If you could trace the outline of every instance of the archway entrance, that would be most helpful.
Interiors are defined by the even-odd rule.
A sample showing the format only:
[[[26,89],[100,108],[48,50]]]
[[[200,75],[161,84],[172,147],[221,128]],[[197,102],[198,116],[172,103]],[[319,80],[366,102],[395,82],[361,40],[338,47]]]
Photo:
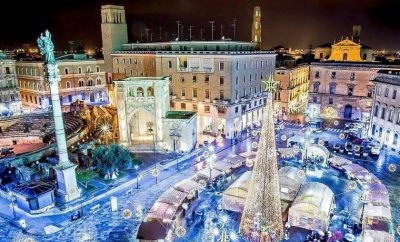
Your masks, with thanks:
[[[346,105],[344,111],[344,118],[347,119],[351,119],[352,115],[352,106],[350,105]]]
[[[152,113],[143,109],[140,109],[135,112],[131,118],[129,123],[130,137],[131,145],[144,144],[153,144],[155,139],[155,115]]]
[[[95,102],[95,95],[92,91],[90,94],[90,102]]]

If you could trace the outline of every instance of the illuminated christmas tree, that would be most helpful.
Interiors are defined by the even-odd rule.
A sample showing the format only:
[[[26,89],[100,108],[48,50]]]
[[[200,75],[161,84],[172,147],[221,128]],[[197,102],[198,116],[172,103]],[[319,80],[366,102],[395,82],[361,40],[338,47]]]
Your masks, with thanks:
[[[265,81],[267,96],[265,106],[263,110],[262,130],[260,135],[256,159],[253,170],[252,177],[240,223],[240,233],[249,241],[276,241],[283,236],[283,230],[281,210],[279,180],[276,152],[275,135],[273,112],[273,94],[276,89],[276,83],[271,77]]]

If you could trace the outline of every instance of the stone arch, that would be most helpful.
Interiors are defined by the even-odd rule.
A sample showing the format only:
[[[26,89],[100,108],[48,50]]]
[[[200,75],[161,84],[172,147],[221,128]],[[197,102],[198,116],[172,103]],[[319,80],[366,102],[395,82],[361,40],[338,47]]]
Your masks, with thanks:
[[[144,91],[142,87],[137,87],[136,92],[137,97],[143,97],[144,95]]]
[[[147,90],[147,96],[152,97],[154,97],[154,88],[152,87],[148,87]]]
[[[130,145],[153,144],[156,139],[156,115],[154,110],[149,110],[149,108],[140,107],[131,112],[128,117],[127,129],[128,139]]]

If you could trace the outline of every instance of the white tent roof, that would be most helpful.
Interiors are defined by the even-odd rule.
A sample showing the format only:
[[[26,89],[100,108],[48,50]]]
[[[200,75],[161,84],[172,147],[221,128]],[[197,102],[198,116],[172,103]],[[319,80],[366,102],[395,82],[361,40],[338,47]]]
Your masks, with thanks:
[[[289,138],[288,137],[287,143],[289,144],[290,142],[303,143],[305,142],[304,136],[296,135],[293,136]]]
[[[176,206],[166,203],[160,202],[156,202],[152,207],[148,213],[147,216],[147,218],[162,220],[173,220],[174,217],[178,209],[178,206]]]
[[[384,206],[376,206],[368,204],[364,206],[364,218],[377,218],[382,219],[391,220],[391,210],[389,206],[389,208]]]
[[[187,194],[183,192],[177,190],[173,188],[170,188],[162,194],[158,200],[158,202],[161,202],[170,204],[178,206],[182,203],[185,198],[186,198]]]
[[[201,170],[197,173],[198,177],[199,178],[206,178],[207,180],[210,179],[210,169],[208,168],[206,168]],[[224,174],[220,171],[215,169],[211,169],[211,180],[215,180],[214,179],[222,174]]]
[[[394,242],[394,236],[386,232],[382,231],[372,230],[364,229],[363,232],[363,242]]]
[[[304,172],[298,168],[291,166],[287,166],[280,168],[278,172],[279,174],[279,180],[280,184],[290,184],[294,185],[299,186],[305,181],[306,177]]]
[[[367,196],[367,201],[371,204],[376,206],[377,205],[382,205],[388,207],[390,207],[389,195],[388,194],[376,193],[368,193]]]
[[[238,154],[241,156],[247,159],[255,159],[256,157],[256,152],[254,151],[247,151],[249,152],[245,152]]]
[[[238,155],[231,155],[226,158],[228,163],[232,164],[232,167],[235,168],[240,166],[247,160],[243,157]]]
[[[372,183],[367,186],[367,190],[369,193],[373,193],[388,194],[388,191],[385,185],[381,183]]]
[[[316,144],[311,144],[307,149],[307,156],[317,155],[320,156],[324,156],[325,158],[329,157],[330,152],[329,151],[326,147]]]
[[[367,170],[363,167],[357,164],[355,164],[351,163],[353,164],[344,165],[343,168],[344,169],[349,173],[353,175],[357,172],[363,171],[367,171],[368,173],[368,170]]]
[[[330,188],[325,185],[321,183],[314,182],[310,182],[302,186],[290,209],[299,209],[306,213],[312,214],[316,214],[320,216],[329,216],[331,206],[334,201],[334,195]]]
[[[223,194],[224,194],[246,199],[248,190],[250,183],[250,182],[252,175],[252,171],[248,171],[243,174],[233,183],[229,187]]]
[[[175,184],[175,189],[189,194],[194,192],[200,190],[201,187],[200,184],[194,181],[189,178],[182,181],[176,185]]]
[[[220,160],[216,162],[215,163],[213,168],[218,170],[222,172],[224,172],[232,168],[233,165],[226,160],[224,159],[225,160]]]
[[[328,159],[328,161],[332,164],[338,167],[342,167],[342,166],[351,164],[353,163],[349,160],[345,158],[339,156],[335,156]]]

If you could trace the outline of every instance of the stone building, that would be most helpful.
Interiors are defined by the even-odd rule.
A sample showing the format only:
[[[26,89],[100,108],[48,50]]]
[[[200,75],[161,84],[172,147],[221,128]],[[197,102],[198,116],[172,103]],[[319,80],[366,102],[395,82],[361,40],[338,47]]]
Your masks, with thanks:
[[[373,80],[378,70],[381,66],[378,64],[354,62],[312,62],[310,71],[309,102],[308,113],[311,118],[333,118],[357,120],[367,122],[369,121],[369,115],[372,106],[374,86]]]
[[[116,86],[116,92],[117,108],[119,124],[119,135],[120,143],[133,149],[137,149],[150,151],[154,149],[158,151],[162,150],[187,152],[192,150],[195,146],[197,138],[197,116],[195,112],[185,111],[170,111],[169,105],[170,101],[169,88],[170,81],[168,77],[130,77],[115,82]]]
[[[369,130],[369,136],[384,145],[397,151],[400,151],[400,144],[399,140],[400,130],[400,101],[399,103],[400,95],[400,69],[394,70],[390,69],[388,70],[380,70],[374,80],[375,86],[375,93],[372,112],[371,113],[371,120]]]
[[[77,100],[82,100],[89,104],[108,104],[108,99],[107,88],[105,79],[104,60],[87,59],[85,55],[74,54],[58,58],[57,61],[61,79],[59,83],[60,100],[62,105],[68,105]],[[44,74],[43,62],[37,61],[21,61],[16,63],[17,78],[20,86],[20,91],[23,104],[33,108],[48,108],[51,104],[50,92]]]
[[[279,81],[280,91],[275,93],[275,104],[278,109],[278,117],[281,119],[290,119],[288,120],[298,119],[297,114],[302,114],[307,109],[308,103],[309,79],[309,75],[310,69],[309,65],[302,65],[291,67],[280,67],[275,70],[275,81]]]
[[[15,114],[21,113],[21,102],[15,68],[15,61],[13,60],[2,58],[6,56],[2,56],[0,52],[0,116],[7,116]]]

